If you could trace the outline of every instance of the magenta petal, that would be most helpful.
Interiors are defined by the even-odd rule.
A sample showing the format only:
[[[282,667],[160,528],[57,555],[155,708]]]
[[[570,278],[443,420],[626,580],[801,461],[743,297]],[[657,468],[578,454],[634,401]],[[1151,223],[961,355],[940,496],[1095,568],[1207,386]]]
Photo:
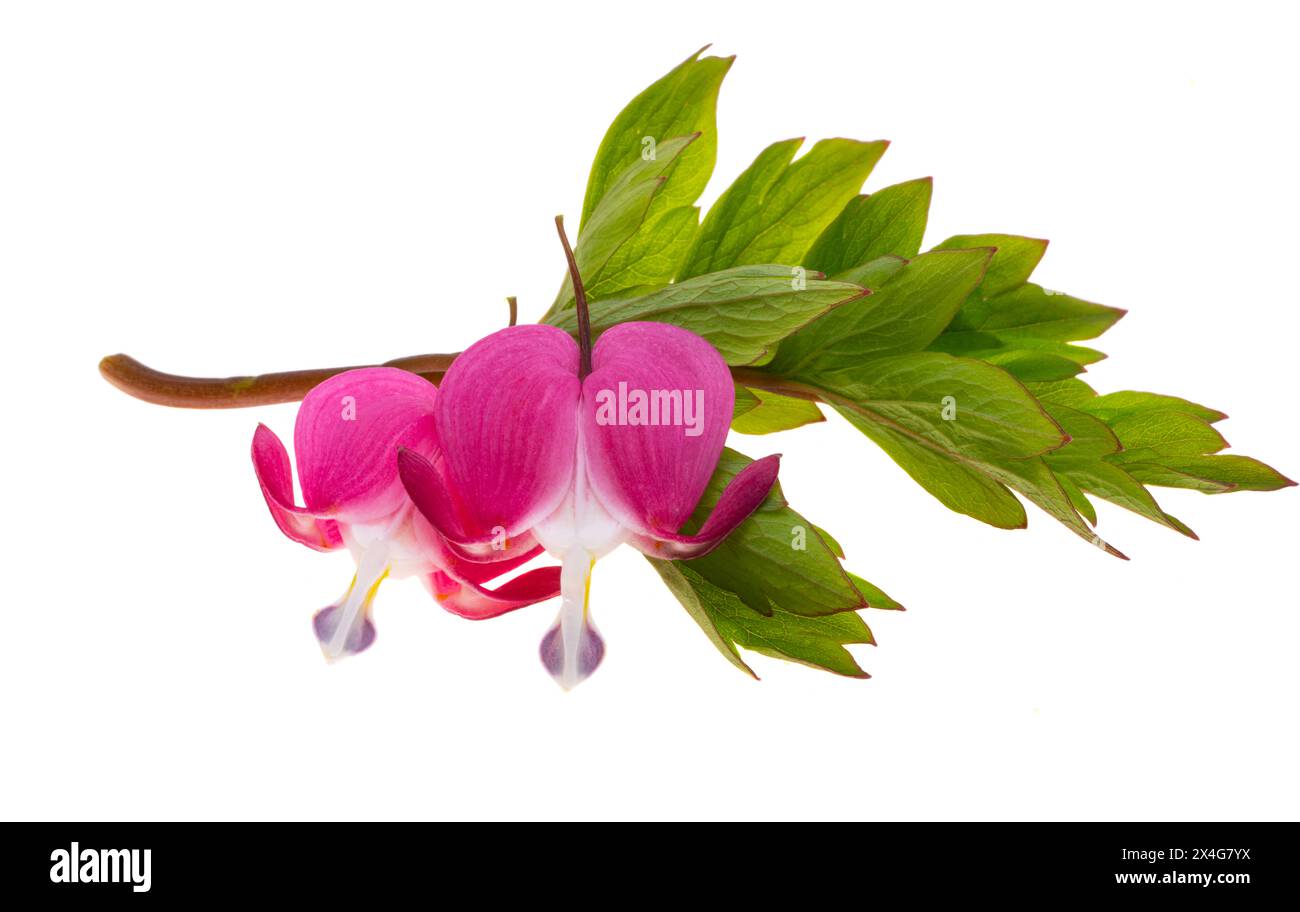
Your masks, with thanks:
[[[264,425],[258,424],[252,444],[252,457],[256,474],[267,504],[276,523],[287,537],[316,550],[326,551],[342,547],[343,542],[338,523],[331,519],[318,517],[294,504],[291,462],[285,447],[276,435]]]
[[[560,567],[548,566],[528,571],[492,590],[472,582],[455,580],[445,572],[437,571],[430,576],[430,586],[440,605],[451,613],[472,620],[479,620],[493,618],[517,609],[556,597],[560,592]]]
[[[442,454],[441,469],[453,497],[437,494],[420,501],[431,522],[457,541],[481,543],[503,533],[512,538],[536,524],[559,505],[571,485],[576,457],[577,411],[580,394],[577,345],[565,331],[543,324],[502,329],[471,346],[456,359],[443,380],[435,409]]]
[[[632,541],[636,547],[652,557],[676,559],[688,559],[702,556],[716,547],[764,501],[776,480],[780,459],[779,455],[772,455],[753,462],[733,478],[698,533],[689,537],[661,530],[646,536],[639,536]]]
[[[314,513],[327,514],[349,524],[382,520],[404,505],[406,495],[397,473],[396,448],[403,446],[422,452],[432,452],[437,442],[432,418],[438,389],[422,377],[400,369],[379,367],[348,371],[325,380],[309,393],[299,409],[295,430],[295,450],[305,505]]]
[[[476,535],[467,530],[467,525],[472,525],[461,500],[448,485],[445,474],[440,469],[444,464],[439,450],[433,460],[403,447],[397,454],[398,473],[409,498],[439,539],[438,547],[446,560],[495,565],[509,561],[512,566],[527,560],[539,550],[532,532],[525,530],[512,536],[507,534],[504,526],[496,526],[483,535]],[[498,567],[481,581],[506,572],[507,568]]]
[[[443,552],[441,559],[442,567],[454,578],[461,581],[473,583],[485,583],[519,567],[543,552],[532,533],[527,533],[510,541],[508,550],[492,552],[490,561],[465,559],[455,552]]]
[[[725,361],[704,339],[682,328],[660,323],[624,323],[605,331],[593,350],[593,372],[584,380],[581,422],[588,477],[597,496],[615,519],[638,534],[657,536],[676,532],[691,514],[715,470],[731,420],[734,403],[734,386]]]

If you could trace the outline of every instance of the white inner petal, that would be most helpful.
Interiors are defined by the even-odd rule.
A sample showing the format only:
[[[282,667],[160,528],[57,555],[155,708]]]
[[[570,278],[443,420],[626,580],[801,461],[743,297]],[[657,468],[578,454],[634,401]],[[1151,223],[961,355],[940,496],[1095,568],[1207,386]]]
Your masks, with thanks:
[[[573,488],[558,508],[548,517],[535,527],[537,539],[549,553],[566,560],[577,549],[585,552],[589,560],[597,560],[627,539],[628,531],[614,519],[596,497],[588,482],[583,441],[580,432],[577,446]]]
[[[363,563],[366,555],[380,549],[386,553],[389,575],[394,579],[427,574],[432,568],[426,551],[417,540],[409,520],[414,506],[408,503],[392,515],[378,522],[348,525],[342,529],[344,540],[359,568]]]
[[[595,561],[627,539],[628,531],[614,519],[596,497],[588,484],[583,443],[580,432],[577,447],[573,488],[558,508],[534,528],[537,539],[548,552],[562,560],[561,585],[561,606],[557,622],[562,650],[558,668],[550,669],[564,689],[571,689],[593,669],[583,667],[583,656],[591,654],[596,646],[596,658],[587,660],[597,664],[604,648],[588,617],[588,594],[590,577]]]
[[[337,625],[328,641],[321,644],[327,658],[332,661],[349,654],[348,645],[354,638],[354,631],[366,622],[366,610],[378,586],[390,571],[388,549],[382,541],[361,550],[358,556],[356,576],[343,603],[338,608],[338,618]]]

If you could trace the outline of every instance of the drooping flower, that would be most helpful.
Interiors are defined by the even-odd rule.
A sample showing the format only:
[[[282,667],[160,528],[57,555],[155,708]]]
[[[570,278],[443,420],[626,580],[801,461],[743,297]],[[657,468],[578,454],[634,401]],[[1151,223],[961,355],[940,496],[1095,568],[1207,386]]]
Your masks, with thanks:
[[[445,609],[472,620],[492,617],[559,594],[559,567],[542,567],[527,572],[493,591],[482,584],[519,566],[542,550],[533,538],[524,535],[511,550],[486,548],[469,558],[454,553],[410,501],[397,473],[398,449],[434,456],[440,444],[433,417],[438,398],[436,387],[421,377],[397,368],[357,369],[334,376],[314,388],[303,401],[295,421],[294,446],[304,506],[294,503],[292,466],[284,445],[265,425],[258,425],[251,448],[254,467],[271,515],[286,536],[319,552],[347,548],[356,560],[356,575],[341,599],[316,613],[312,625],[327,658],[335,659],[367,649],[376,637],[370,609],[379,586],[386,577],[420,576]]]
[[[411,499],[460,556],[481,556],[495,539],[534,535],[545,549],[562,560],[562,603],[557,621],[543,639],[540,652],[545,668],[567,689],[587,677],[603,659],[604,645],[588,614],[588,592],[593,562],[624,542],[654,557],[675,559],[701,556],[716,546],[760,505],[777,477],[779,456],[756,460],[732,480],[709,517],[695,534],[681,534],[716,468],[733,413],[735,388],[723,358],[700,335],[663,323],[624,323],[609,329],[591,347],[581,286],[571,261],[579,307],[579,341],[554,326],[513,326],[490,335],[463,352],[446,373],[434,410],[442,444],[436,461],[410,447],[399,452],[399,470]]]

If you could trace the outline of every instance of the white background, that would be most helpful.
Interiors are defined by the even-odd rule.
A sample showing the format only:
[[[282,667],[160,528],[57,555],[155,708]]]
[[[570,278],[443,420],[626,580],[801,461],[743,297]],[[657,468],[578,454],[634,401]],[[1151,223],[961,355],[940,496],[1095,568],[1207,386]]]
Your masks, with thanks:
[[[1300,207],[1293,11],[1268,5],[800,3],[539,4],[5,3],[0,19],[0,303],[3,313],[5,591],[0,662],[0,816],[7,818],[1296,818],[1297,495],[1158,493],[1164,506],[1202,533],[1198,544],[1103,503],[1099,531],[1134,558],[1125,564],[1090,548],[1036,510],[1026,532],[999,531],[947,511],[841,420],[775,437],[732,440],[751,455],[783,451],[782,483],[793,504],[844,542],[853,567],[908,605],[907,613],[868,612],[879,647],[854,647],[873,679],[857,682],[755,656],[756,684],[722,660],[637,554],[625,548],[597,565],[591,599],[610,651],[599,674],[569,695],[554,686],[535,656],[553,604],[476,625],[440,612],[416,581],[385,585],[377,605],[378,642],[368,655],[327,668],[308,626],[312,612],[341,594],[352,571],[345,555],[319,555],[284,540],[265,511],[248,459],[249,438],[259,419],[290,437],[293,406],[218,413],[165,410],[125,398],[97,377],[98,357],[123,350],[165,370],[223,374],[355,363],[462,347],[505,322],[504,295],[518,294],[525,320],[541,315],[564,272],[551,216],[578,216],[589,162],[609,121],[633,95],[706,41],[739,58],[721,92],[719,160],[706,204],[769,142],[797,135],[894,140],[866,189],[934,174],[930,244],[957,232],[1006,231],[1053,239],[1036,279],[1131,312],[1100,344],[1112,356],[1086,375],[1096,387],[1177,393],[1230,412],[1222,429],[1237,447],[1295,476],[1296,213]]]

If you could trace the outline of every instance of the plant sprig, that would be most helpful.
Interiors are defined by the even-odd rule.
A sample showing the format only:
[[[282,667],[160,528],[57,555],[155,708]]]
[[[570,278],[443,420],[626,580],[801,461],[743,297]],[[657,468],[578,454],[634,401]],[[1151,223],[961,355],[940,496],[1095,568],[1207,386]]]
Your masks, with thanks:
[[[1027,526],[1023,497],[1107,553],[1125,556],[1096,535],[1093,498],[1105,499],[1189,537],[1193,530],[1158,506],[1149,485],[1219,493],[1275,490],[1295,483],[1257,459],[1219,452],[1228,445],[1215,426],[1225,414],[1178,397],[1134,391],[1099,394],[1077,376],[1106,355],[1087,345],[1115,325],[1125,311],[1053,291],[1031,281],[1048,242],[1010,234],[961,234],[922,251],[933,187],[928,177],[861,194],[862,186],[889,143],[825,139],[797,158],[803,139],[778,141],[761,152],[702,218],[696,203],[715,167],[717,94],[734,58],[703,56],[701,50],[642,92],[614,119],[593,161],[572,256],[588,291],[593,334],[630,319],[672,322],[707,338],[731,365],[738,392],[732,429],[745,434],[771,434],[823,420],[828,406],[884,450],[907,474],[949,508],[1001,529]],[[844,645],[875,642],[858,610],[902,608],[880,589],[842,567],[843,552],[831,536],[791,509],[778,489],[716,552],[680,563],[653,561],[664,582],[728,660],[752,675],[737,646],[854,677],[866,675]],[[169,405],[228,407],[292,400],[340,369],[212,380],[160,374],[120,354],[100,364],[109,381],[137,397]],[[750,460],[728,449],[696,513],[705,516],[725,484]],[[572,283],[567,276],[543,321],[577,333]],[[417,356],[388,362],[439,381],[455,354]]]

